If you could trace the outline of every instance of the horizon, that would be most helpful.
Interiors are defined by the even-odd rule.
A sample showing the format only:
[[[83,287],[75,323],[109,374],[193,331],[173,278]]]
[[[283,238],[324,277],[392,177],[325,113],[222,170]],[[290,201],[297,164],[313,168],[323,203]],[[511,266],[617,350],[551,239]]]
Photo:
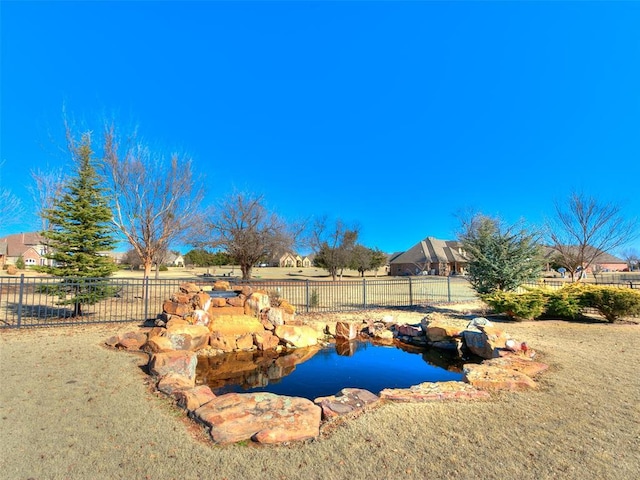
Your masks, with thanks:
[[[459,222],[455,216],[473,210],[514,224],[521,220],[533,228],[554,215],[554,203],[566,204],[571,192],[581,192],[603,203],[620,205],[626,219],[640,216],[640,197],[634,184],[640,172],[640,2],[127,2],[50,2],[1,2],[0,7],[1,53],[0,188],[9,189],[23,200],[27,215],[14,225],[0,225],[0,236],[38,230],[39,219],[28,217],[36,208],[27,187],[34,185],[28,172],[66,167],[70,160],[64,150],[63,108],[78,127],[99,131],[106,118],[114,118],[123,129],[137,128],[149,145],[165,154],[184,152],[193,159],[195,174],[206,173],[206,205],[214,204],[236,189],[264,196],[266,206],[289,221],[326,215],[360,227],[359,243],[391,254],[407,250],[428,236],[455,241]],[[618,256],[630,248],[640,252],[640,239],[610,253]]]

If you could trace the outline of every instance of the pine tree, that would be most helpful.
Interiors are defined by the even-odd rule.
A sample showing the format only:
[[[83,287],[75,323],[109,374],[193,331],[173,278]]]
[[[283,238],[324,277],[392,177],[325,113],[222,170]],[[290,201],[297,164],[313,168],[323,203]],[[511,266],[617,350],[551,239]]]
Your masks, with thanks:
[[[464,226],[460,238],[466,254],[469,258],[468,267],[469,280],[473,288],[480,294],[490,293],[497,290],[512,291],[527,281],[536,281],[542,269],[540,249],[535,240],[535,236],[527,232],[523,229],[519,230],[514,226],[504,227],[498,220],[481,215],[477,215]]]
[[[73,316],[82,316],[82,304],[93,304],[115,293],[103,279],[117,269],[112,259],[102,253],[111,250],[117,245],[110,224],[112,214],[100,184],[100,178],[95,169],[90,134],[85,132],[77,144],[69,134],[69,149],[76,168],[75,173],[68,181],[61,196],[55,199],[52,207],[42,213],[49,222],[50,229],[41,233],[49,250],[45,257],[53,261],[51,265],[37,267],[37,270],[62,278],[61,283],[47,288],[46,293],[59,296],[59,304],[73,305]]]

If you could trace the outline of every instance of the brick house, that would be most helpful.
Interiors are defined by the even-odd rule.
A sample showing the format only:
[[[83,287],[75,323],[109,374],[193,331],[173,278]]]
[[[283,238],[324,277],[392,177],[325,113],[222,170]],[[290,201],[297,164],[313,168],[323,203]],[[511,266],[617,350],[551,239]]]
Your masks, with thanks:
[[[454,274],[464,274],[467,264],[467,260],[459,242],[455,241],[437,239],[433,237],[427,237],[408,250],[391,257],[389,263],[389,275],[395,276],[408,275],[433,275],[446,276]]]
[[[19,258],[22,257],[26,266],[45,265],[48,261],[44,256],[47,250],[44,240],[38,232],[29,232],[10,235],[0,239],[0,269],[6,265],[15,265]]]

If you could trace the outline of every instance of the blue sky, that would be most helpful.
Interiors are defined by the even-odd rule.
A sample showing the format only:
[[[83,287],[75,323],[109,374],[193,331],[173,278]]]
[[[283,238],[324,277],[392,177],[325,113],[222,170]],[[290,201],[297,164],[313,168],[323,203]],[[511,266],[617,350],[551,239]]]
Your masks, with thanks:
[[[19,194],[31,209],[29,170],[67,165],[69,160],[55,148],[63,143],[62,110],[97,131],[105,117],[114,118],[122,125],[136,125],[147,140],[167,152],[188,152],[198,171],[206,174],[207,203],[213,203],[235,189],[263,194],[268,206],[287,219],[326,215],[360,225],[362,244],[389,252],[406,250],[425,237],[454,238],[458,223],[456,212],[472,209],[513,222],[523,218],[534,226],[553,214],[555,201],[564,201],[573,190],[619,204],[630,218],[640,215],[640,2],[434,2],[365,1],[87,2],[1,2],[1,155],[0,186]],[[38,228],[26,221],[0,228],[0,235]]]

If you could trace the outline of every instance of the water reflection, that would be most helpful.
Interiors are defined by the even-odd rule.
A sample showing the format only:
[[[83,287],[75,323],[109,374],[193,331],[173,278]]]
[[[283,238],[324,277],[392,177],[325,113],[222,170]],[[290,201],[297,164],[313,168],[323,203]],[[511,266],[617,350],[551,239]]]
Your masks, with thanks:
[[[364,388],[376,394],[384,388],[405,388],[423,382],[462,380],[462,364],[469,363],[469,359],[460,359],[455,352],[435,349],[421,349],[401,344],[382,346],[368,342],[340,341],[326,348],[313,347],[293,350],[279,355],[274,352],[236,352],[210,357],[199,357],[196,374],[197,384],[208,384],[217,395],[232,392],[267,391],[275,394],[298,396],[313,399],[321,396],[332,395],[346,387]]]

